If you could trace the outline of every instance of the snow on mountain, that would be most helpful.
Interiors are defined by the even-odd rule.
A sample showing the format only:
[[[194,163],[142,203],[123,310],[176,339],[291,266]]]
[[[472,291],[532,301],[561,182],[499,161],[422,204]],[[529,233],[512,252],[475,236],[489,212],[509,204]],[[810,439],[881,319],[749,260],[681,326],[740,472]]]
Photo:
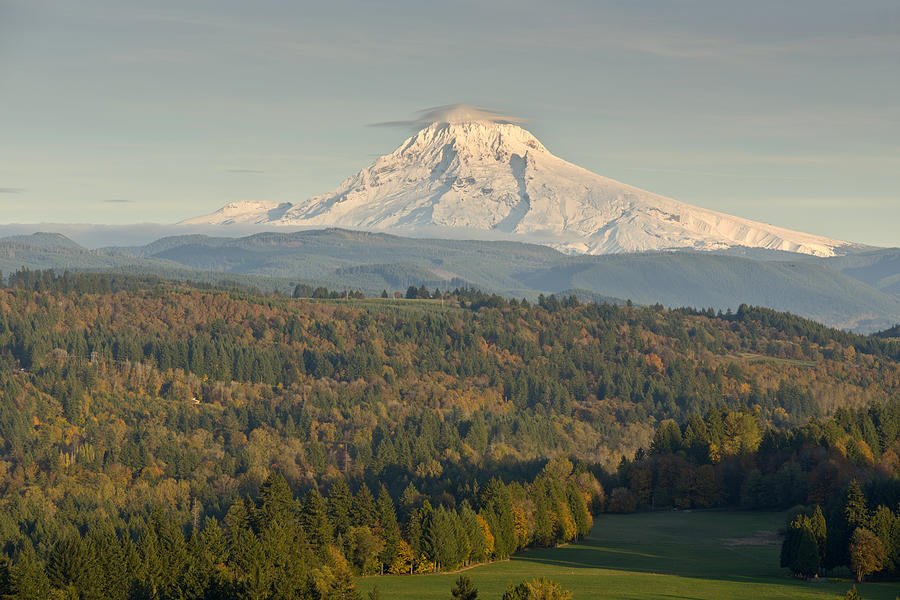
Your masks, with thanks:
[[[184,225],[221,225],[244,224],[260,224],[269,223],[278,219],[294,205],[287,202],[283,203],[260,201],[242,201],[229,203],[214,213],[186,220],[178,223]]]
[[[447,237],[471,236],[472,231],[489,232],[503,238],[542,243],[570,253],[600,254],[684,248],[711,250],[742,246],[828,256],[849,243],[785,229],[693,206],[603,177],[553,156],[531,133],[516,125],[466,117],[461,119],[452,118],[429,124],[391,153],[380,158],[330,192],[293,205],[253,202],[229,204],[218,212],[185,222],[195,224],[248,223],[302,227],[332,226],[413,234],[426,232]]]

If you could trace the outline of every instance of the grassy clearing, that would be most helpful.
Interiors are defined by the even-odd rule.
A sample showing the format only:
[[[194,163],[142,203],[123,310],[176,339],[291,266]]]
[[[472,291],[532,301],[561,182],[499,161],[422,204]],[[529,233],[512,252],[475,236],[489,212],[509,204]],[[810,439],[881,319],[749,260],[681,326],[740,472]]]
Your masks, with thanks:
[[[778,564],[780,545],[771,533],[784,523],[784,513],[702,512],[673,512],[627,515],[605,515],[597,518],[592,534],[583,542],[554,549],[540,549],[523,552],[508,561],[475,567],[466,572],[479,590],[479,598],[499,598],[508,583],[543,575],[558,581],[572,592],[574,600],[599,599],[670,600],[677,599],[744,599],[751,600],[801,598],[834,600],[844,594],[853,582],[845,580],[811,583],[794,580]],[[393,600],[413,600],[448,599],[456,574],[370,577],[357,580],[360,591],[366,592],[377,584],[383,597]],[[864,599],[893,600],[900,594],[900,584],[866,584],[857,587]]]

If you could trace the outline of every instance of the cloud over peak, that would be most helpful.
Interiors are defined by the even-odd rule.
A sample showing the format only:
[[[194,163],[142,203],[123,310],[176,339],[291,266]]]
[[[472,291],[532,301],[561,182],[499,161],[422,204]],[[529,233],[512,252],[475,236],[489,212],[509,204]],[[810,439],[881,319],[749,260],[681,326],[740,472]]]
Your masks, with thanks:
[[[525,122],[522,118],[503,113],[498,110],[461,103],[457,103],[424,109],[418,112],[418,118],[410,120],[391,121],[375,123],[374,126],[392,126],[420,128],[425,127],[433,123],[454,123],[480,121],[508,124],[519,124]]]

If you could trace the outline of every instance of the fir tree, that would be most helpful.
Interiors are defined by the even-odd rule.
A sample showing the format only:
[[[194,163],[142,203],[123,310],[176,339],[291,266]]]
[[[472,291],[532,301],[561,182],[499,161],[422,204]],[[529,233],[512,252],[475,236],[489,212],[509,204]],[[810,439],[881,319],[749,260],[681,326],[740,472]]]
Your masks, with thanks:
[[[852,530],[861,527],[867,527],[869,520],[869,512],[867,506],[867,501],[859,483],[854,479],[849,485],[846,492],[846,499],[844,505],[844,513],[846,521]]]
[[[815,537],[813,533],[808,526],[803,526],[800,530],[800,535],[797,544],[796,554],[791,569],[794,573],[802,576],[809,577],[817,574],[820,566],[819,559],[819,552]]]
[[[44,568],[39,562],[32,547],[29,543],[24,550],[20,552],[15,561],[9,570],[9,586],[11,590],[10,600],[45,600],[49,597],[51,587]]]
[[[334,483],[329,491],[327,505],[329,519],[335,536],[345,536],[351,525],[352,497],[349,488],[343,479],[339,479]]]
[[[401,538],[400,531],[393,502],[386,488],[382,485],[378,497],[376,510],[377,514],[377,527],[384,542],[384,547],[380,556],[380,560],[382,565],[381,569],[382,573],[394,563]]]
[[[351,520],[353,525],[359,527],[373,527],[377,520],[376,515],[375,500],[370,490],[366,484],[363,482],[353,498]]]
[[[264,521],[270,521],[277,520],[285,523],[293,518],[295,507],[294,497],[283,475],[277,472],[271,472],[260,489],[260,500],[261,504],[259,517]]]
[[[476,600],[478,596],[477,588],[474,586],[470,578],[464,575],[460,575],[456,580],[454,587],[451,590],[451,595],[454,600]]]
[[[324,499],[316,488],[311,488],[304,497],[301,514],[301,523],[311,546],[315,549],[322,550],[333,541],[333,530],[327,514],[327,507]]]

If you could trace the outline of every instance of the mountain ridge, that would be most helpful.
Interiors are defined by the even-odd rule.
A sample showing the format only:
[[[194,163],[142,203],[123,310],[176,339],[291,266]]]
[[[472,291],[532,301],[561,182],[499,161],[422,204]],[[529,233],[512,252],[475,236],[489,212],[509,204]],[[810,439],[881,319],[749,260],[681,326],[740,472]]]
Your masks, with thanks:
[[[900,296],[892,294],[891,282],[900,271],[900,264],[894,260],[900,250],[887,249],[851,257],[823,258],[794,254],[775,254],[769,261],[721,252],[676,251],[596,256],[569,256],[549,247],[513,241],[418,239],[377,232],[326,229],[320,230],[264,232],[241,238],[212,237],[195,234],[162,238],[145,246],[109,247],[94,251],[61,247],[29,246],[0,239],[0,270],[6,274],[22,267],[148,273],[179,279],[210,282],[235,281],[262,289],[289,292],[299,283],[339,290],[360,290],[372,296],[384,290],[402,291],[411,285],[433,288],[472,287],[510,297],[536,298],[540,294],[577,292],[584,297],[632,300],[637,303],[733,310],[745,303],[791,312],[829,325],[866,332],[889,328],[900,321]]]

